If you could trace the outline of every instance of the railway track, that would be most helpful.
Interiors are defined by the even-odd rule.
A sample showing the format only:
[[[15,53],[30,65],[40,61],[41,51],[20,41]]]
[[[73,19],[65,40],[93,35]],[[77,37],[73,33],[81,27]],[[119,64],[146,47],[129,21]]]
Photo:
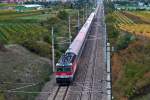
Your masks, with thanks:
[[[48,100],[65,100],[68,90],[69,86],[56,86],[53,91],[51,95],[49,96]]]
[[[79,70],[77,73],[77,75],[74,82],[75,86],[74,85],[71,87],[70,88],[71,91],[79,91],[75,93],[73,92],[69,92],[69,95],[67,96],[67,100],[104,100],[106,99],[102,99],[105,94],[103,92],[103,87],[105,83],[105,68],[104,57],[105,49],[104,51],[105,45],[104,38],[106,37],[104,36],[102,28],[101,29],[99,28],[103,26],[100,23],[102,19],[102,18],[99,17],[102,15],[98,14],[94,21],[93,25],[92,26],[91,31],[89,35],[88,40],[90,40],[91,41],[87,41],[84,51],[81,57],[80,61],[82,61],[83,62],[79,63],[79,67],[78,65]],[[95,40],[89,36],[96,37]],[[100,13],[102,12],[100,7],[100,10],[99,8]]]
[[[98,23],[99,25],[98,21],[99,23],[98,19],[99,19],[99,15],[97,15],[98,17],[96,17],[94,22],[93,25],[91,33],[96,37],[98,37],[94,40],[90,42],[92,42],[91,49],[92,47],[92,52],[90,53],[92,53],[90,57],[90,62],[88,62],[89,65],[87,73],[89,73],[86,76],[86,80],[88,83],[84,85],[83,94],[82,98],[80,99],[83,100],[99,100],[94,97],[97,97],[97,93],[98,94],[102,95],[101,94],[102,89],[100,92],[98,89],[99,88],[98,85],[101,86],[101,81],[98,81],[98,79],[96,73],[99,70],[98,67],[97,61],[98,57],[98,53],[96,53],[100,51],[98,50],[102,50],[98,48],[99,46],[99,42],[100,42],[98,38],[99,38],[99,34],[98,34],[99,32]],[[96,89],[95,87],[96,85]]]

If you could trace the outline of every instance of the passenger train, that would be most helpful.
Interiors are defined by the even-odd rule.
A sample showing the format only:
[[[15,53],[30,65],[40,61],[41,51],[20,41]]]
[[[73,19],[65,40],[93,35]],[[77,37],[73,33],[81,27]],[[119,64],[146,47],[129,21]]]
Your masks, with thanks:
[[[66,84],[71,83],[72,83],[76,72],[79,59],[85,44],[90,28],[94,18],[97,12],[98,8],[98,6],[95,11],[90,14],[90,15],[83,26],[80,30],[78,34],[70,45],[66,52],[61,57],[56,65],[56,70],[55,75],[56,79],[56,83],[61,84],[68,83]]]

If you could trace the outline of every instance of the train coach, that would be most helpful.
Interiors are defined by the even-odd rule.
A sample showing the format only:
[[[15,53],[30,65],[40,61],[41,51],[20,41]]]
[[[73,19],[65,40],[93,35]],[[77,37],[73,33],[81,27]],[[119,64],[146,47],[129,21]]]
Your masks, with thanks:
[[[56,82],[59,84],[64,84],[68,83],[67,84],[72,82],[74,78],[75,73],[76,73],[78,61],[79,59],[85,44],[89,31],[95,15],[95,12],[92,12],[81,29],[80,30],[78,34],[70,45],[66,52],[61,57],[56,65],[56,73],[55,71]]]

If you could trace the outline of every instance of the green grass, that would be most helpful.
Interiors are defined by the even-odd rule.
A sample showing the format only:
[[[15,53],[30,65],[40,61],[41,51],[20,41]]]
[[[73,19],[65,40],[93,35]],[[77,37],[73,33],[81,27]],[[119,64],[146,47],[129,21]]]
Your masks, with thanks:
[[[0,93],[0,100],[5,100],[4,95],[5,94]]]
[[[34,11],[30,12],[32,11],[28,12],[20,12],[22,13],[18,12],[9,11],[7,12],[1,12],[0,19],[0,21],[10,20],[17,19],[20,17],[31,16],[35,15],[39,15],[42,14],[42,11]]]
[[[23,19],[27,20],[31,19],[36,20],[41,20],[39,21],[46,20],[48,18],[53,16],[53,14],[38,14],[40,15],[27,16],[20,17],[19,19]]]
[[[17,12],[14,10],[0,10],[0,16],[4,15],[5,14],[13,14]]]
[[[12,7],[17,6],[17,4],[9,3],[11,4],[4,3],[0,3],[0,7]]]
[[[118,62],[120,63],[121,61],[121,66],[117,66],[113,65],[113,68],[119,67],[121,68],[119,72],[120,72],[118,76],[120,77],[114,81],[113,82],[113,93],[114,93],[117,100],[120,100],[119,97],[124,97],[131,98],[141,94],[146,90],[144,88],[150,84],[150,78],[148,73],[150,72],[150,62],[149,64],[150,58],[150,53],[148,52],[150,49],[150,45],[148,44],[146,44],[143,46],[142,42],[139,40],[134,43],[130,44],[128,48],[125,49],[118,52],[117,55],[119,56],[116,63]],[[118,74],[114,75],[115,76]]]
[[[124,94],[125,96],[130,97],[134,95],[138,90],[138,89],[142,87],[141,85],[141,87],[137,87],[138,83],[137,83],[140,78],[141,80],[143,76],[146,72],[150,71],[150,67],[149,69],[150,64],[149,63],[145,64],[140,64],[136,62],[132,62],[128,61],[126,65],[124,67],[124,72],[123,76],[125,76],[120,80],[118,85],[120,85],[120,87],[125,87],[123,88]],[[143,81],[145,81],[144,78]]]
[[[150,94],[146,94],[148,95],[141,96],[134,99],[132,100],[149,100],[150,98]]]

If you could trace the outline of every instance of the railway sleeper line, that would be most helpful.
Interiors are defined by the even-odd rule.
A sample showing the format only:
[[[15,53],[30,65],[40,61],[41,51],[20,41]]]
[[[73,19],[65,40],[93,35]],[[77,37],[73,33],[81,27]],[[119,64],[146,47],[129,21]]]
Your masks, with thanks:
[[[69,86],[58,86],[54,87],[54,91],[53,89],[52,95],[51,93],[48,99],[49,100],[65,100],[66,98],[66,97],[68,90]]]
[[[93,50],[94,48],[93,52],[93,56],[96,56],[92,58],[94,59],[90,61],[95,62],[92,64],[93,66],[94,67],[90,66],[92,68],[91,70],[90,68],[91,72],[90,80],[89,80],[92,84],[89,83],[89,98],[86,99],[91,100],[93,100],[95,92],[90,92],[92,91],[96,91],[94,90],[95,86],[95,80],[96,82],[95,78],[94,80],[97,68],[96,63],[97,53],[96,53],[98,50],[98,45],[99,47],[98,42],[100,42],[96,39],[97,40],[93,41],[95,43],[92,43],[96,46],[93,46]],[[98,25],[97,20],[98,19],[97,16],[94,20],[94,23],[92,24],[94,24],[92,28],[93,28],[93,30],[95,33],[95,35],[93,35],[98,37],[98,31],[99,33],[98,28],[97,23]],[[97,90],[96,94],[99,93]],[[96,84],[99,85],[99,82]],[[102,93],[102,91],[99,92]],[[100,83],[102,82],[101,80]],[[84,100],[84,98],[82,99]],[[94,31],[95,30],[97,31]]]
[[[79,80],[75,80],[75,83],[72,83],[77,85],[77,88],[73,91],[75,92],[70,92],[72,91],[70,87],[69,95],[70,94],[73,96],[74,95],[76,99],[74,100],[81,100],[82,94],[83,94],[86,92],[83,93],[84,85],[85,83],[86,85],[85,80],[87,73],[87,72],[89,65],[88,67],[89,58],[88,60],[86,58],[87,58],[86,55],[87,54],[82,54],[82,57],[85,59],[86,59],[86,60],[84,60],[85,61],[81,63],[84,64],[80,67],[79,65],[80,71],[79,69],[77,73],[79,74],[76,76],[76,79],[79,78]],[[93,49],[88,46],[91,46],[87,43],[90,43],[91,45],[91,41],[87,41],[86,45],[85,45],[87,49],[88,47],[88,52],[92,50]],[[70,98],[66,99],[69,100],[70,100]],[[79,81],[79,85],[78,83]],[[89,36],[88,37],[89,39]],[[75,91],[76,90],[78,91]]]
[[[93,82],[93,72],[94,74],[93,70],[94,72],[93,68],[94,70],[93,65],[95,68],[95,56],[94,58],[95,54],[94,52],[96,51],[95,47],[96,49],[95,44],[96,46],[96,40],[92,41],[95,42],[91,44],[93,44],[91,52],[92,52],[91,56],[91,60],[90,58],[88,64],[89,64],[89,68],[87,70],[87,74],[85,78],[85,81],[88,83],[84,84],[83,91],[82,95],[81,100],[90,100],[91,96],[91,92],[89,91],[92,91]],[[94,59],[94,64],[93,62]],[[94,28],[93,26],[92,28]],[[90,84],[91,82],[92,84]],[[88,92],[85,92],[86,91]]]

